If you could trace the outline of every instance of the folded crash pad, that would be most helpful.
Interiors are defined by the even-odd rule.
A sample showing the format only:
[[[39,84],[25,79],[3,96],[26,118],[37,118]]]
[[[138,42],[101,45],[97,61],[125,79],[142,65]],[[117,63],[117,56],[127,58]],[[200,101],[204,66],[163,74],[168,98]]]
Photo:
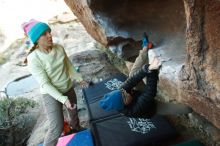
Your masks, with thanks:
[[[126,79],[127,77],[123,74],[119,73],[121,74],[118,74],[114,75],[107,79],[95,84],[89,86],[89,88],[84,88],[83,91],[83,95],[85,99],[85,100],[87,103],[91,103],[103,97],[103,95],[111,91],[119,88]]]
[[[157,115],[150,119],[136,118],[131,118],[123,116],[118,117],[105,120],[101,120],[94,122],[92,122],[91,127],[93,132],[96,145],[97,146],[134,146],[159,145],[161,141],[162,142],[166,140],[171,139],[176,135],[176,130],[170,125],[166,119],[161,116]]]
[[[94,146],[92,136],[90,130],[86,130],[73,134],[62,137],[60,137],[58,141],[57,146]]]
[[[76,133],[61,137],[59,139],[56,146],[94,146],[92,135],[90,131],[91,130],[86,130]],[[43,146],[43,144],[39,144],[38,146]]]

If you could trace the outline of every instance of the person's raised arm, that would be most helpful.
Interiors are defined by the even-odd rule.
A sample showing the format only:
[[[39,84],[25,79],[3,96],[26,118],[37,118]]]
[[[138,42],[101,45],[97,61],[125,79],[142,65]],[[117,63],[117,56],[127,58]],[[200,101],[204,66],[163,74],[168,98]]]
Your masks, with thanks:
[[[154,100],[155,95],[156,97],[157,90],[157,86],[159,70],[157,69],[159,68],[161,64],[159,60],[158,59],[154,59],[156,60],[153,60],[151,65],[149,67],[146,65],[142,67],[142,70],[145,70],[147,78],[147,85],[145,86],[144,90],[141,95],[136,98],[130,105],[126,106],[125,107],[121,112],[127,116],[132,117],[150,117],[154,114],[156,107]]]

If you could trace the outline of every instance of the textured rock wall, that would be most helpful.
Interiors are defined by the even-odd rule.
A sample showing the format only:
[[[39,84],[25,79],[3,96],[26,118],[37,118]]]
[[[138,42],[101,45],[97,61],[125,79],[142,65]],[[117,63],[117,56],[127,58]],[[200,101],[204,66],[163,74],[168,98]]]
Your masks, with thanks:
[[[73,12],[78,18],[84,26],[88,33],[95,39],[99,42],[105,45],[107,44],[106,35],[105,37],[104,31],[102,27],[97,21],[94,16],[92,11],[89,7],[89,2],[86,0],[65,0],[66,3],[70,8]]]
[[[186,33],[187,44],[186,45],[187,55],[187,59],[185,67],[183,67],[180,73],[180,77],[183,83],[182,86],[183,91],[182,95],[190,106],[193,107],[194,110],[202,115],[220,129],[220,65],[219,58],[220,52],[219,48],[220,40],[219,42],[220,36],[220,2],[212,0],[211,1],[197,0],[184,0],[185,7],[187,24]]]
[[[82,23],[90,35],[102,44],[121,57],[125,56],[124,59],[129,61],[129,57],[135,58],[140,48],[140,42],[142,34],[145,30],[149,34],[150,40],[152,40],[155,46],[155,53],[163,57],[167,60],[163,65],[160,75],[160,82],[159,86],[160,90],[170,98],[186,103],[192,107],[196,112],[203,116],[220,129],[220,60],[218,56],[220,55],[220,0],[185,0],[181,1],[173,0],[122,0],[92,0],[88,1],[84,0],[64,0],[67,4]]]

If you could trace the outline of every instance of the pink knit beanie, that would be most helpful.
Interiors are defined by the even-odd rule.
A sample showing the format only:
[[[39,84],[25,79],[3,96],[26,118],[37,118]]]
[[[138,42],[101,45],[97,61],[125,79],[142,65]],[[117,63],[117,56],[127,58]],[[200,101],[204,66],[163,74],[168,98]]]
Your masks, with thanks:
[[[49,26],[45,23],[32,19],[28,22],[26,22],[22,24],[22,27],[26,35],[29,37],[33,44],[36,43],[36,42],[39,38],[45,31],[49,29],[50,30],[51,30]]]

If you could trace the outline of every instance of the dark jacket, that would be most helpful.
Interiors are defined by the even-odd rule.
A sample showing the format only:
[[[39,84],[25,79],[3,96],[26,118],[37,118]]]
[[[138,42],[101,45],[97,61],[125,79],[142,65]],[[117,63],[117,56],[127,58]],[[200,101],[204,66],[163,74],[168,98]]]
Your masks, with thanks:
[[[149,65],[144,65],[141,69],[136,72],[133,76],[131,76],[126,80],[122,86],[123,89],[127,91],[126,92],[131,94],[133,87],[134,87],[145,77],[147,77],[147,83],[145,87],[144,86],[144,91],[138,95],[132,95],[134,99],[134,101],[130,104],[128,105],[121,111],[120,112],[127,116],[132,117],[138,117],[149,118],[153,116],[155,114],[156,110],[155,100],[154,97],[156,96],[157,90],[157,86],[159,70],[148,70]]]

